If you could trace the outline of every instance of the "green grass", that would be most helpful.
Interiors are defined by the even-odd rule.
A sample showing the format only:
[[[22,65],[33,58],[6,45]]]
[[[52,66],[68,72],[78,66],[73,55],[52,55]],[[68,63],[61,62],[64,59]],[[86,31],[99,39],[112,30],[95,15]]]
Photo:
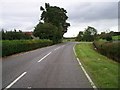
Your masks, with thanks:
[[[112,36],[112,39],[115,40],[120,40],[120,35],[116,36]]]
[[[81,44],[77,44],[75,47],[75,50],[77,54],[77,56],[80,60],[87,72],[90,76],[95,84],[98,88],[118,88],[118,63],[109,59],[106,57],[98,53],[94,50],[93,49],[93,45],[90,43],[79,43]]]

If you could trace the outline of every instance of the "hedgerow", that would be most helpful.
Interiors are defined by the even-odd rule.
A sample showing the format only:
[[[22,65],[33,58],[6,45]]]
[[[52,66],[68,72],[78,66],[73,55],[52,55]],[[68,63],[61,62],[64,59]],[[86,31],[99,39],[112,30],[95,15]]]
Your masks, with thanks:
[[[2,56],[6,56],[18,53],[27,51],[39,48],[51,45],[54,43],[50,40],[3,40],[2,43]]]
[[[104,55],[116,61],[120,62],[120,42],[106,42],[94,41],[93,43],[96,48],[97,48],[98,52],[99,52]]]

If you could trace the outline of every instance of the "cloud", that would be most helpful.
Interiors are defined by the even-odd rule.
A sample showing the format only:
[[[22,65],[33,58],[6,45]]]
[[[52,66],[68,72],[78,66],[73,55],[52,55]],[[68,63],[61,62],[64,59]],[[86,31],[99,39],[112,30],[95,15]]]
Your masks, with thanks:
[[[64,35],[67,36],[75,36],[77,35],[79,31],[83,31],[88,25],[91,26],[95,27],[98,31],[99,32],[105,31],[107,29],[111,29],[115,31],[117,30],[118,22],[117,20],[118,16],[118,0],[90,0],[88,3],[88,0],[16,0],[1,0],[2,2],[0,5],[0,28],[4,28],[8,30],[10,30],[14,28],[23,30],[24,31],[30,31],[34,29],[34,27],[39,21],[41,13],[39,9],[41,5],[43,7],[45,2],[50,3],[51,6],[58,6],[66,9],[68,13],[67,14],[69,18],[68,20],[71,24],[71,27],[68,28],[68,32]]]
[[[94,2],[92,3],[88,2],[86,3],[77,3],[79,4],[75,5],[74,4],[75,8],[73,8],[70,10],[69,11],[69,17],[71,21],[82,22],[88,22],[104,19],[114,19],[118,18],[118,5],[117,7],[118,3],[116,2],[103,2],[105,3],[101,2],[102,3],[98,2]]]
[[[69,20],[71,23],[71,27],[69,28],[67,33],[63,35],[66,37],[75,36],[77,36],[78,32],[80,31],[84,31],[87,26],[92,26],[96,28],[98,32],[99,33],[107,30],[118,31],[118,3],[116,2],[89,2],[83,3],[84,2],[80,3],[76,3],[76,4],[71,6],[71,7],[75,7],[68,10]]]
[[[74,37],[78,35],[79,31],[84,31],[86,27],[87,29],[87,26],[91,26],[95,28],[96,29],[98,33],[105,32],[106,32],[106,30],[114,31],[118,32],[118,19],[111,19],[113,20],[109,19],[103,19],[96,22],[97,21],[95,21],[83,23],[79,23],[77,22],[72,23],[71,27],[69,27],[67,33],[64,34],[64,37]]]
[[[0,26],[2,28],[6,28],[4,29],[10,30],[14,28],[18,29],[19,27],[19,29],[28,30],[33,30],[34,26],[38,23],[40,15],[39,4],[37,3],[24,3],[22,2],[18,4],[17,2],[10,2],[5,3],[2,3],[2,13],[0,19],[2,22],[2,24]]]

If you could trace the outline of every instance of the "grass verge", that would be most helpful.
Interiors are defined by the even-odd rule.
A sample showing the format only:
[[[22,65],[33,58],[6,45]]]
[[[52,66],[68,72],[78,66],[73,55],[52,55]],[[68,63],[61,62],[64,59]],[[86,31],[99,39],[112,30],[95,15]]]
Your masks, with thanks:
[[[106,57],[98,53],[94,50],[93,49],[93,45],[90,43],[79,43],[81,44],[77,44],[75,47],[75,49],[77,56],[80,60],[87,72],[90,76],[93,81],[98,88],[118,88],[118,63],[109,59]]]

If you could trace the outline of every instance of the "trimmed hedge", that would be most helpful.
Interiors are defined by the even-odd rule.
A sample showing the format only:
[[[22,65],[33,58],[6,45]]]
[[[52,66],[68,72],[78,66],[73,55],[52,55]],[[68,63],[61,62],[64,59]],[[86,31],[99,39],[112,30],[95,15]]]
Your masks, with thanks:
[[[18,53],[27,51],[39,48],[52,45],[54,43],[50,40],[3,40],[2,43],[2,57],[5,56],[6,56]]]
[[[99,52],[104,55],[116,61],[120,62],[120,42],[106,42],[94,41],[93,44],[97,49],[98,51]]]

